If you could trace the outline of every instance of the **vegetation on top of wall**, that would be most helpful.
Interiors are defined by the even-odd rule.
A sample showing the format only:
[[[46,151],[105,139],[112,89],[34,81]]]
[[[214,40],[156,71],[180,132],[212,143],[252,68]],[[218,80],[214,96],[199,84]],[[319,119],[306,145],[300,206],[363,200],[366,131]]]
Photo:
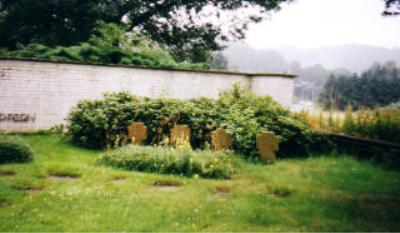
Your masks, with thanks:
[[[51,47],[40,44],[32,44],[25,46],[20,45],[16,50],[9,51],[7,50],[0,50],[0,55],[12,57],[33,58],[47,59],[57,61],[70,61],[87,62],[109,64],[138,65],[156,68],[172,68],[195,69],[208,69],[208,65],[203,63],[177,63],[174,59],[168,52],[159,45],[143,35],[139,33],[126,34],[125,29],[114,24],[105,24],[100,22],[95,29],[93,34],[88,41],[77,45],[68,47],[60,46]]]
[[[148,98],[140,98],[125,92],[106,94],[102,100],[82,100],[71,111],[68,118],[69,122],[69,133],[73,142],[89,147],[96,148],[116,147],[128,143],[127,129],[130,124],[137,121],[142,122],[148,127],[148,135],[147,144],[156,145],[168,144],[168,138],[171,130],[175,124],[187,124],[192,130],[191,144],[193,148],[207,148],[210,143],[212,131],[223,126],[233,135],[233,150],[246,156],[255,156],[259,153],[256,148],[256,133],[265,130],[274,131],[280,138],[280,155],[305,155],[314,149],[329,148],[329,144],[324,137],[316,133],[307,125],[296,119],[284,108],[268,96],[258,96],[237,86],[231,90],[221,93],[218,99],[199,98],[187,101],[165,98],[154,99]]]
[[[0,164],[7,163],[15,163],[13,162],[21,163],[28,162],[32,160],[33,160],[33,153],[30,147],[26,143],[25,141],[18,137],[0,135]]]

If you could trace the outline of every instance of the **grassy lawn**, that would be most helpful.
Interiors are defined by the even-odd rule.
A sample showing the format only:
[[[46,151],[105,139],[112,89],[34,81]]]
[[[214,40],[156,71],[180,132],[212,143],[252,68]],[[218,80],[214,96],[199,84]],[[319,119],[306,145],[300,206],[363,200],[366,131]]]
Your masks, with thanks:
[[[96,160],[101,152],[82,149],[70,145],[56,136],[40,135],[36,136],[24,136],[32,146],[36,156],[35,161],[24,165],[20,164],[0,165],[0,231],[179,231],[400,231],[400,171],[385,169],[367,162],[363,162],[347,157],[322,156],[303,159],[283,159],[272,165],[264,165],[241,162],[240,171],[230,180],[215,180],[183,178],[163,175],[125,171],[96,165]],[[175,184],[179,186],[153,185],[156,184]]]

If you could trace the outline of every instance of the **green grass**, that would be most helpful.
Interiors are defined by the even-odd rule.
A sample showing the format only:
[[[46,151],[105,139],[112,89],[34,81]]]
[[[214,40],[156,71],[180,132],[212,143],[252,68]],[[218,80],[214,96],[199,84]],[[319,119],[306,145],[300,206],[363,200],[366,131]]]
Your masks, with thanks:
[[[55,136],[47,135],[23,136],[31,145],[35,154],[35,160],[28,164],[12,164],[0,166],[0,232],[9,231],[47,231],[244,231],[400,231],[400,171],[387,169],[370,163],[343,156],[331,156],[280,160],[272,165],[262,165],[241,161],[239,171],[229,180],[196,179],[120,170],[97,165],[96,161],[102,151],[91,151],[72,146]]]

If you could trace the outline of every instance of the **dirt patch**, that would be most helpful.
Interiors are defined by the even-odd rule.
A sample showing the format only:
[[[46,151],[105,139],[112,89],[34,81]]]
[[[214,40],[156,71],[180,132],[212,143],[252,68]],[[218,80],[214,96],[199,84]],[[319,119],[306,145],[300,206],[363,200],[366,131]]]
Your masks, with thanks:
[[[339,202],[347,202],[356,201],[360,204],[362,205],[367,204],[374,205],[391,206],[396,204],[400,202],[400,198],[399,197],[384,195],[378,195],[380,194],[375,195],[358,193],[353,193],[342,191],[329,191],[325,190],[322,192],[316,192],[318,193],[325,198],[332,201]]]
[[[75,179],[81,177],[81,173],[75,168],[63,167],[58,167],[56,168],[51,168],[47,171],[47,175],[51,178],[49,179],[62,180],[70,180]]]
[[[25,191],[31,194],[35,194],[39,193],[43,191],[43,188],[32,188],[25,190]]]
[[[116,184],[124,184],[127,179],[127,177],[123,176],[115,176],[117,177],[113,177],[111,181],[111,183]]]
[[[16,175],[16,172],[12,170],[0,170],[0,176],[5,177],[12,177]]]
[[[167,192],[179,190],[178,189],[181,187],[177,186],[166,186],[152,185],[151,187],[150,185],[150,190],[159,191],[163,191]]]
[[[0,198],[0,208],[5,208],[9,206],[11,204],[4,198]]]
[[[112,180],[125,180],[128,178],[126,176],[122,175],[114,175],[116,176],[112,176]]]
[[[391,204],[389,203],[395,204],[400,202],[400,198],[391,196],[381,195],[359,195],[357,198],[359,202],[363,203],[367,203],[378,204],[384,203]]]
[[[44,187],[40,185],[30,185],[24,184],[20,184],[15,186],[16,189],[24,191],[30,194],[35,194],[39,193],[43,191]]]
[[[301,171],[301,167],[299,165],[291,164],[287,164],[282,168],[287,171],[288,171],[293,174],[298,175],[299,175]]]
[[[119,180],[113,180],[111,183],[113,184],[120,185],[125,183],[125,180],[123,179]]]
[[[281,187],[273,187],[268,189],[269,194],[272,196],[276,198],[287,198],[293,194],[293,190],[292,189],[288,187],[283,186]]]
[[[181,181],[176,179],[159,179],[161,180],[156,180],[150,187],[150,189],[162,191],[174,191],[178,189],[185,184]]]
[[[153,184],[153,186],[161,186],[172,187],[176,187],[183,186],[184,184],[183,182],[177,179],[158,179],[160,180],[156,180]]]
[[[231,192],[232,190],[233,189],[229,186],[219,185],[215,187],[215,191],[220,194],[227,194]]]
[[[77,177],[73,176],[63,176],[51,175],[47,177],[49,178],[49,179],[53,181],[72,181],[77,179]]]

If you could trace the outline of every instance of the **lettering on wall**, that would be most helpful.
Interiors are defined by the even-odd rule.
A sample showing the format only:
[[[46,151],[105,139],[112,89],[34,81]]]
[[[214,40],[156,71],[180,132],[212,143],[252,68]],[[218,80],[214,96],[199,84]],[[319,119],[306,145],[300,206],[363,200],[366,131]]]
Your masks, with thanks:
[[[0,113],[0,122],[6,121],[21,122],[27,122],[32,121],[32,122],[36,121],[36,114],[30,114],[18,113],[20,114],[12,113]]]

